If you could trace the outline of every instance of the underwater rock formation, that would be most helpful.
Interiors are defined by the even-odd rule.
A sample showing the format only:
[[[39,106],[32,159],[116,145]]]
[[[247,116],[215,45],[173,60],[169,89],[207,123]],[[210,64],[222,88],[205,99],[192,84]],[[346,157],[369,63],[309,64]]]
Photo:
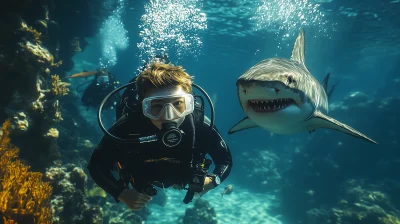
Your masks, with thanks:
[[[127,205],[116,205],[114,201],[112,204],[108,202],[105,206],[104,205],[106,211],[107,208],[107,211],[105,215],[105,218],[104,223],[115,224],[123,223],[140,224],[145,223],[146,220],[150,213],[149,209],[146,207],[139,211],[132,211],[125,206]]]
[[[197,199],[192,208],[188,208],[185,213],[184,217],[180,220],[177,222],[180,224],[216,224],[218,223],[215,210],[211,206],[209,202],[203,199],[199,198],[200,199]]]
[[[0,136],[0,223],[13,223],[15,222],[27,224],[37,224],[50,223],[52,216],[52,212],[50,208],[49,200],[52,193],[52,188],[48,182],[42,181],[42,173],[29,171],[30,167],[23,164],[18,157],[19,149],[10,143],[9,135],[11,130],[11,124],[10,120],[6,120],[3,125],[2,132]]]
[[[87,44],[84,38],[96,35],[101,23],[101,19],[108,15],[111,11],[104,9],[102,1],[94,0],[73,0],[68,2],[44,0],[5,0],[0,15],[0,27],[2,31],[0,38],[0,91],[0,122],[10,117],[13,122],[13,128],[12,135],[14,142],[21,150],[20,157],[29,162],[33,169],[42,171],[54,161],[60,157],[60,147],[57,143],[58,137],[63,138],[62,127],[64,123],[61,111],[65,111],[63,101],[68,91],[68,83],[61,79],[73,66],[72,58],[76,52],[83,50]],[[36,146],[35,150],[31,149],[32,144]],[[77,105],[69,105],[74,109]]]
[[[1,27],[5,34],[0,37],[1,43],[7,43],[1,45],[0,49],[2,74],[0,76],[0,92],[3,96],[0,102],[1,113],[0,120],[8,118],[13,118],[15,138],[15,143],[21,150],[21,158],[30,162],[30,164],[34,169],[41,170],[51,161],[57,158],[57,147],[54,136],[56,136],[55,125],[62,120],[59,108],[59,97],[68,93],[68,84],[60,80],[55,73],[58,67],[62,62],[54,57],[46,45],[51,37],[45,33],[37,29],[49,20],[49,14],[48,7],[41,2],[37,1],[7,1],[7,12],[1,14]],[[38,146],[36,152],[32,153],[32,145]],[[35,23],[40,20],[43,23]]]
[[[351,187],[347,184],[351,179],[367,180],[370,185],[380,185],[379,194],[384,195],[389,195],[393,198],[392,203],[395,207],[399,207],[400,194],[395,190],[400,186],[393,184],[399,181],[398,174],[400,167],[400,160],[399,141],[400,131],[398,127],[398,117],[397,112],[400,108],[400,97],[389,97],[377,99],[369,99],[368,95],[360,92],[350,93],[342,102],[330,105],[331,113],[340,120],[350,124],[358,129],[367,131],[369,136],[374,136],[380,145],[374,146],[331,130],[315,131],[310,136],[310,140],[302,152],[295,155],[290,169],[282,174],[283,182],[281,193],[281,208],[286,222],[291,223],[301,222],[306,223],[313,221],[317,223],[321,221],[320,217],[326,218],[330,217],[333,223],[386,223],[378,220],[385,220],[389,223],[396,223],[389,220],[396,220],[397,211],[387,206],[382,206],[378,200],[371,200],[366,204],[364,199],[350,200],[355,195],[349,193]],[[336,219],[332,219],[333,216],[340,217],[344,220],[350,220],[356,216],[363,217],[364,222],[346,221],[340,222]],[[362,194],[375,196],[370,192],[376,189],[365,187]],[[346,190],[337,186],[341,184],[349,189]],[[339,204],[338,198],[347,203]]]
[[[14,133],[25,133],[28,129],[29,128],[29,124],[28,119],[24,112],[18,112],[20,113],[15,113],[12,120],[12,124],[11,129],[12,129]]]
[[[342,184],[340,196],[336,205],[328,211],[325,207],[320,209],[315,208],[307,211],[308,221],[306,222],[310,224],[331,223],[343,224],[347,223],[358,224],[399,224],[400,220],[396,217],[400,214],[391,201],[387,194],[381,192],[380,190],[382,186],[365,183],[368,181],[353,179],[355,180],[349,180]]]
[[[47,169],[45,177],[48,179],[53,187],[53,195],[51,199],[51,205],[54,215],[52,221],[54,224],[73,223],[84,223],[86,224],[103,223],[103,211],[101,207],[89,203],[86,197],[87,183],[87,177],[85,173],[82,169],[74,164],[70,164],[62,165],[60,162]]]
[[[242,153],[241,155],[236,157],[235,160],[236,166],[241,167],[235,173],[241,178],[240,181],[241,185],[252,189],[258,191],[262,192],[266,192],[273,191],[279,188],[281,180],[280,169],[283,168],[279,157],[271,151],[266,149],[261,149],[257,148]]]
[[[83,169],[75,164],[68,164],[62,165],[61,161],[57,161],[54,166],[47,169],[45,177],[48,179],[53,187],[53,194],[51,198],[51,208],[54,214],[52,221],[55,224],[71,223],[82,224],[95,224],[102,223],[106,224],[110,223],[135,223],[140,224],[147,219],[150,214],[150,210],[146,207],[139,211],[132,211],[126,207],[123,203],[115,203],[114,199],[108,196],[102,189],[95,185],[88,190],[87,177]],[[102,207],[99,206],[101,203]]]

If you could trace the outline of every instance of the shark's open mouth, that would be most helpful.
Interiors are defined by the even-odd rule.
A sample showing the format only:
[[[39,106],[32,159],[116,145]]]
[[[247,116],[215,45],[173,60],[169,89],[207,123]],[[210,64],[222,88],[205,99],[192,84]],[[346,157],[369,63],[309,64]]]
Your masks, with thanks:
[[[286,108],[292,104],[296,103],[295,102],[295,100],[288,98],[284,99],[264,100],[248,100],[248,103],[251,108],[256,112],[272,112],[281,110]]]

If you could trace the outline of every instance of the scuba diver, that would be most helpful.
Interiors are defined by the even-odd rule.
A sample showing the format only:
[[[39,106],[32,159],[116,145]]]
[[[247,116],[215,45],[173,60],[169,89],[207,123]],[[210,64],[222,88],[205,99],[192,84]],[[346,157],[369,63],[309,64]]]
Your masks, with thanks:
[[[141,210],[158,191],[153,187],[183,189],[188,190],[183,200],[186,204],[191,202],[195,193],[202,195],[215,188],[228,177],[232,167],[232,157],[229,148],[214,125],[214,113],[211,100],[205,91],[192,82],[193,77],[187,74],[182,67],[158,62],[153,62],[131,82],[114,90],[104,99],[103,103],[114,94],[125,87],[126,89],[117,108],[117,120],[109,130],[105,129],[100,118],[103,104],[99,106],[98,117],[99,125],[105,134],[91,156],[88,166],[89,172],[94,182],[114,198],[116,202],[122,201],[132,210]],[[210,103],[211,115],[211,120],[204,116],[204,99],[192,91],[193,86],[202,92]],[[208,174],[208,168],[213,161],[215,166],[212,172]],[[119,174],[119,180],[112,174],[116,169]],[[131,99],[126,100],[124,95]],[[206,158],[207,154],[212,159]]]
[[[74,78],[83,77],[88,78],[86,77],[94,76],[94,78],[84,91],[83,95],[81,99],[83,105],[87,107],[88,110],[91,107],[98,108],[105,96],[112,91],[118,87],[119,83],[111,73],[106,69],[99,69],[101,70],[89,71],[91,72],[86,71],[69,76],[66,78]],[[119,100],[120,96],[115,94],[113,101],[108,101],[106,105],[105,104],[106,109],[113,109],[115,105]]]

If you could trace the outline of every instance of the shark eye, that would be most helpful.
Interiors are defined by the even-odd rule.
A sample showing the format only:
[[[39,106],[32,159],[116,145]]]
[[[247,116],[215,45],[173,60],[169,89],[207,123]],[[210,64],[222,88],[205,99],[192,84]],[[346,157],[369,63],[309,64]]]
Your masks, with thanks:
[[[293,77],[292,76],[288,76],[288,84],[294,83],[295,81]]]

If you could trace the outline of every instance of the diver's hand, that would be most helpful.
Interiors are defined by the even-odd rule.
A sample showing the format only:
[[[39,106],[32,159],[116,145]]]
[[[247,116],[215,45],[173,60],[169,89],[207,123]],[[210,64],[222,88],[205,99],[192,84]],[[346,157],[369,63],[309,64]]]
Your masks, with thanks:
[[[126,189],[122,191],[118,198],[118,200],[119,200],[126,204],[131,210],[138,211],[142,209],[151,199],[153,198],[145,194],[140,193],[134,189]]]
[[[210,177],[206,177],[204,183],[203,191],[201,193],[201,195],[207,194],[206,193],[214,188],[214,184],[212,183],[212,179]]]
[[[212,182],[212,179],[210,177],[206,177],[204,183],[203,187],[203,191],[198,194],[201,196],[205,194],[209,191],[214,188],[214,186]],[[189,190],[191,186],[189,184]]]

